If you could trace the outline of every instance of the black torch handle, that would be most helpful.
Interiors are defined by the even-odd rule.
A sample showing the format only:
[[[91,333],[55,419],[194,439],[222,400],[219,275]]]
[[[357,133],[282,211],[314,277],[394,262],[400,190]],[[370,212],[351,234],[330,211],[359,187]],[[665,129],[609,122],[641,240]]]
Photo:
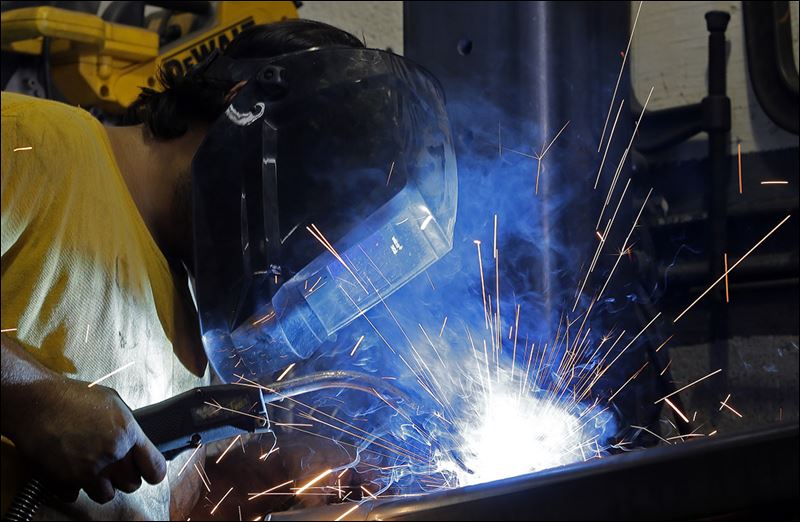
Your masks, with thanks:
[[[145,434],[168,460],[184,451],[195,448],[199,445],[226,439],[242,434],[265,431],[268,424],[263,394],[260,388],[237,385],[218,385],[193,389],[161,402],[135,410],[134,416]]]

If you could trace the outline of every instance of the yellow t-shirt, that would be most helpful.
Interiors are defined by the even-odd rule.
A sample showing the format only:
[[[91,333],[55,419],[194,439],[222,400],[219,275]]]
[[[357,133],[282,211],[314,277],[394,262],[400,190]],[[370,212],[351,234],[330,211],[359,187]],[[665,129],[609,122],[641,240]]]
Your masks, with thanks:
[[[132,409],[157,402],[196,386],[207,384],[208,378],[194,376],[173,353],[172,340],[176,334],[175,287],[168,264],[145,225],[119,171],[103,126],[86,111],[59,103],[2,92],[2,310],[0,326],[47,367],[68,377],[91,382],[120,368],[125,368],[101,382],[115,389]],[[118,493],[113,502],[98,507],[82,492],[70,515],[103,519],[168,518],[169,488],[166,480],[157,486],[144,485],[135,494]],[[20,480],[11,468],[13,448],[3,441],[3,511],[7,506],[11,482]]]

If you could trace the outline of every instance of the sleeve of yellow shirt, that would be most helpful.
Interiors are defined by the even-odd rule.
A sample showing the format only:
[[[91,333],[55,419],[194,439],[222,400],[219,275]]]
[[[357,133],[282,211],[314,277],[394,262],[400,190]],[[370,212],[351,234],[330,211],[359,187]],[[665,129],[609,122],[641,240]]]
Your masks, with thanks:
[[[45,366],[66,376],[88,382],[103,379],[101,384],[114,388],[132,409],[151,404],[208,382],[207,375],[195,377],[173,353],[176,291],[169,266],[147,229],[120,174],[103,126],[86,111],[55,102],[2,92],[2,326]],[[135,495],[120,495],[105,507],[92,504],[82,493],[73,516],[96,518],[166,518],[170,494],[166,482],[156,486],[144,485]],[[7,500],[7,448],[3,446],[3,505]]]

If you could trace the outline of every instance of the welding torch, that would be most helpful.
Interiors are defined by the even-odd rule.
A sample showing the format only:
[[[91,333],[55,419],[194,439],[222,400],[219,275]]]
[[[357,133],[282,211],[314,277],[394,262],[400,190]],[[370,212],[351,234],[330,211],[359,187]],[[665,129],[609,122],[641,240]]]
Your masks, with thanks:
[[[417,406],[405,393],[382,379],[364,373],[341,371],[324,371],[263,387],[249,380],[240,383],[198,387],[158,403],[135,410],[133,415],[145,434],[168,461],[185,451],[197,448],[201,445],[250,433],[262,433],[270,431],[269,419],[266,408],[268,404],[308,393],[329,389],[351,389],[369,393],[394,406],[414,414],[420,411]],[[47,488],[40,479],[32,478],[17,494],[3,520],[14,521],[30,521],[47,495]]]

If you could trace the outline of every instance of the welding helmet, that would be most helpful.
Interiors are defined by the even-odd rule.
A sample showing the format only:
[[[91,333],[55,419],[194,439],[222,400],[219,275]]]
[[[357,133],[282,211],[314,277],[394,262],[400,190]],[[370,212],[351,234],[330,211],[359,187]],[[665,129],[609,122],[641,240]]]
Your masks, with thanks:
[[[194,249],[194,288],[206,353],[216,372],[227,382],[242,376],[269,383],[288,364],[310,357],[325,340],[334,340],[338,331],[446,254],[452,247],[457,198],[457,175],[454,151],[441,86],[428,71],[396,54],[372,49],[334,47],[313,49],[262,60],[233,60],[217,52],[202,65],[205,77],[247,82],[221,117],[213,124],[192,162]]]

